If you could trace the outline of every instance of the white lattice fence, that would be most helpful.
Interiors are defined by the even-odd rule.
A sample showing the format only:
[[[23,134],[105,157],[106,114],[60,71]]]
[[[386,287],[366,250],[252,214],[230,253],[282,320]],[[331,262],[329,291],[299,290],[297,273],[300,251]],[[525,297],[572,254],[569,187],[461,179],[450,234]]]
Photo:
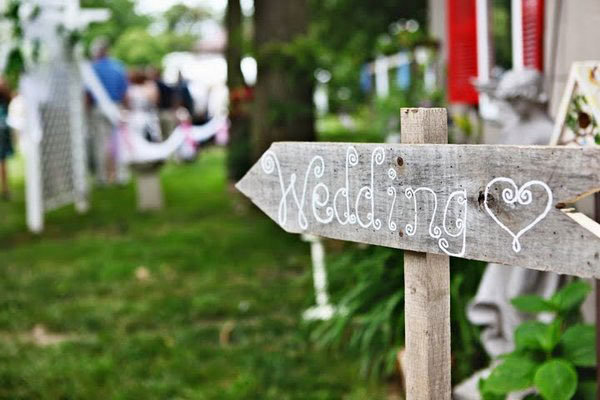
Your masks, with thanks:
[[[74,202],[80,211],[87,209],[86,158],[86,150],[84,136],[84,109],[83,88],[77,65],[69,62],[56,62],[39,68],[25,76],[22,82],[22,89],[27,111],[26,147],[27,197],[27,219],[29,228],[36,233],[43,229],[43,213]]]

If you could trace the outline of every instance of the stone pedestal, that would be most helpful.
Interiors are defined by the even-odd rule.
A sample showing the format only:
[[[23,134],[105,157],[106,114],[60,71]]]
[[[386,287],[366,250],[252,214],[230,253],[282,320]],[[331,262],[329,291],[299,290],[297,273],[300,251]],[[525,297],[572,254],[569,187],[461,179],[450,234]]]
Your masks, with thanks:
[[[139,211],[149,211],[162,209],[164,205],[164,201],[159,173],[160,171],[160,165],[156,165],[152,166],[146,166],[142,168],[136,168],[136,183],[137,207]]]

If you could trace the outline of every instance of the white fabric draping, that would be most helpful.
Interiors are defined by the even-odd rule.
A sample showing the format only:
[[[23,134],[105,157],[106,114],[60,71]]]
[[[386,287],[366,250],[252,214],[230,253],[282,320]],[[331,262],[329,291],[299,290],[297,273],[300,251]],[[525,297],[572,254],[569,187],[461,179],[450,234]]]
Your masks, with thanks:
[[[186,141],[192,141],[198,143],[209,140],[227,126],[227,117],[215,117],[205,124],[200,126],[188,125],[179,125],[166,141],[158,143],[149,141],[134,127],[144,125],[135,123],[132,119],[137,117],[119,108],[111,99],[89,63],[84,61],[80,66],[81,73],[85,85],[94,98],[100,111],[108,118],[118,131],[118,160],[123,163],[131,164],[155,162],[165,160],[175,153]]]

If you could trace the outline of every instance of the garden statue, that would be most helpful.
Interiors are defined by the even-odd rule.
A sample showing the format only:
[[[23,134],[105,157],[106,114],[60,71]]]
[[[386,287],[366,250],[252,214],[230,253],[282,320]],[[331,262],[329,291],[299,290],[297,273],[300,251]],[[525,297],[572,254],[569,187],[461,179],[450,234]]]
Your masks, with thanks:
[[[502,135],[498,144],[547,145],[549,143],[553,128],[553,122],[547,114],[547,98],[543,91],[543,75],[535,69],[523,69],[521,70],[510,70],[501,75],[499,79],[486,84],[476,84],[479,91],[488,95],[499,109],[497,121],[502,125]]]

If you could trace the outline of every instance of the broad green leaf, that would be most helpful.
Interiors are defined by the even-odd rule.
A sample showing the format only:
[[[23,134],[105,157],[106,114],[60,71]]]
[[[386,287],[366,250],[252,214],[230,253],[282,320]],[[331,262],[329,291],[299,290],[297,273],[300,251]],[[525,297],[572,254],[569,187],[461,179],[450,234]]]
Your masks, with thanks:
[[[524,295],[512,299],[511,302],[515,308],[522,312],[531,313],[550,312],[555,310],[554,304],[550,302],[537,295]]]
[[[578,324],[567,329],[560,340],[560,344],[562,352],[562,356],[576,366],[583,367],[596,367],[596,346],[595,327],[592,325],[582,324]]]
[[[557,318],[549,324],[547,333],[545,337],[545,342],[542,344],[545,350],[549,352],[552,352],[558,344],[561,338],[561,331],[562,319]]]
[[[482,384],[482,391],[492,394],[507,394],[513,391],[522,390],[532,386],[534,374],[537,366],[536,363],[524,357],[511,356],[495,368],[487,379]]]
[[[578,280],[571,283],[562,288],[561,290],[554,294],[550,300],[559,311],[563,312],[578,308],[587,296],[591,289],[590,285],[583,281]]]
[[[537,321],[527,321],[518,326],[515,332],[515,340],[518,350],[542,350],[546,352],[552,351],[560,339],[560,322],[555,320],[551,324],[547,324]]]
[[[506,396],[503,394],[493,394],[495,393],[481,391],[480,393],[481,397],[482,400],[505,400]]]
[[[577,375],[573,366],[566,361],[555,359],[546,362],[539,368],[535,374],[534,381],[537,389],[545,400],[568,400],[572,398],[576,391],[577,387]]]
[[[481,399],[482,400],[505,400],[505,396],[502,394],[495,394],[485,390],[486,380],[487,379],[480,378],[478,382],[478,389]]]

